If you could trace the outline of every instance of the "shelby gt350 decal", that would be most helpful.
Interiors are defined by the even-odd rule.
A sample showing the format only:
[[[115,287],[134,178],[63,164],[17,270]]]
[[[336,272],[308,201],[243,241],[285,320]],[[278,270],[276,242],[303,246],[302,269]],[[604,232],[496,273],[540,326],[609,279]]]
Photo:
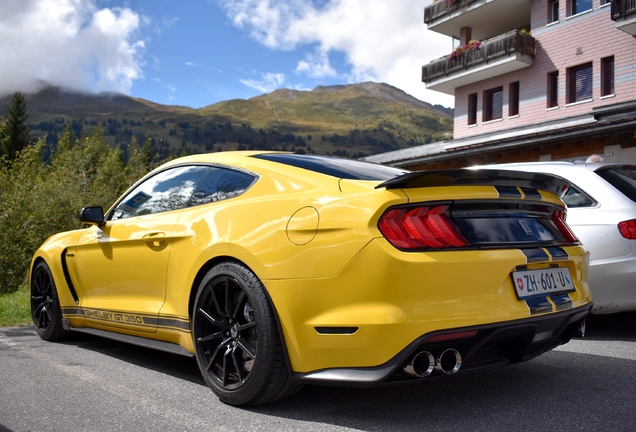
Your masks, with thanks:
[[[65,318],[83,317],[84,318],[103,321],[109,323],[130,325],[144,327],[156,327],[181,331],[186,332],[190,332],[190,324],[189,319],[178,317],[169,317],[153,315],[135,314],[125,312],[76,307],[70,308],[62,308],[62,313]]]

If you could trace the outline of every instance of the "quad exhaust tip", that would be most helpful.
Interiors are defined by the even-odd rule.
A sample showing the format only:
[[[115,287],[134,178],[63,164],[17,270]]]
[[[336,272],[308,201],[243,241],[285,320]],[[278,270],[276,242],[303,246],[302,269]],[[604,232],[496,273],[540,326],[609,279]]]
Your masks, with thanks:
[[[416,377],[422,378],[428,376],[433,372],[435,365],[435,358],[430,352],[422,351],[417,353],[410,362],[405,365],[404,369],[405,373],[411,376]]]
[[[462,359],[460,353],[456,350],[451,348],[443,351],[436,359],[435,370],[442,373],[450,375],[456,373],[460,368],[462,364]]]
[[[427,351],[423,351],[419,352],[405,365],[403,369],[406,374],[413,377],[420,378],[428,376],[434,372],[449,375],[456,373],[460,368],[462,364],[461,354],[455,349],[450,348],[439,352],[436,356]]]

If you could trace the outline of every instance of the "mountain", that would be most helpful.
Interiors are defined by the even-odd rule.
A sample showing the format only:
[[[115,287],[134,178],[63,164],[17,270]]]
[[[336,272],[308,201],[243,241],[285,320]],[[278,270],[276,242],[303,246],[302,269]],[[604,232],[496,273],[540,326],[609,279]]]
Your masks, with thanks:
[[[128,143],[133,135],[143,141],[144,137],[150,137],[161,155],[170,153],[197,152],[252,148],[300,151],[355,157],[408,147],[446,138],[452,131],[452,110],[421,101],[390,85],[367,82],[359,84],[317,87],[310,91],[302,91],[282,89],[246,100],[228,100],[197,109],[180,106],[163,105],[117,93],[87,94],[51,87],[25,97],[33,137],[47,136],[47,141],[54,144],[64,128],[70,125],[78,135],[100,128],[114,146]],[[0,99],[0,113],[4,113],[11,101],[11,95]]]

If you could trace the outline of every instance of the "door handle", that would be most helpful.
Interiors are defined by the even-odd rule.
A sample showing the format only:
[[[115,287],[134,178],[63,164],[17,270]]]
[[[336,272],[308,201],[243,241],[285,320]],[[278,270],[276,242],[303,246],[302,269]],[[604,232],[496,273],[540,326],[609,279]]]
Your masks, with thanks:
[[[142,240],[147,243],[152,243],[153,246],[157,247],[161,246],[162,242],[164,242],[166,237],[164,232],[153,232],[155,233],[150,233],[143,236]]]

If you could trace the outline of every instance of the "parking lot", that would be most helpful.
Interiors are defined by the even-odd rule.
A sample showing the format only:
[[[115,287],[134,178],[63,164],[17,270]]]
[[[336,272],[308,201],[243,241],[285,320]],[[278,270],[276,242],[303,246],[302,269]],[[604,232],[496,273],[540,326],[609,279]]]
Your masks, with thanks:
[[[289,400],[248,409],[235,408],[220,403],[204,383],[194,360],[85,335],[76,335],[70,341],[58,344],[41,341],[31,326],[0,329],[0,431],[103,430],[199,430],[244,431],[258,430],[317,431],[364,430],[373,431],[434,430],[478,430],[499,431],[522,430],[634,430],[636,422],[636,313],[592,317],[589,321],[587,336],[523,364],[452,376],[415,385],[369,389],[352,389],[307,386]]]

